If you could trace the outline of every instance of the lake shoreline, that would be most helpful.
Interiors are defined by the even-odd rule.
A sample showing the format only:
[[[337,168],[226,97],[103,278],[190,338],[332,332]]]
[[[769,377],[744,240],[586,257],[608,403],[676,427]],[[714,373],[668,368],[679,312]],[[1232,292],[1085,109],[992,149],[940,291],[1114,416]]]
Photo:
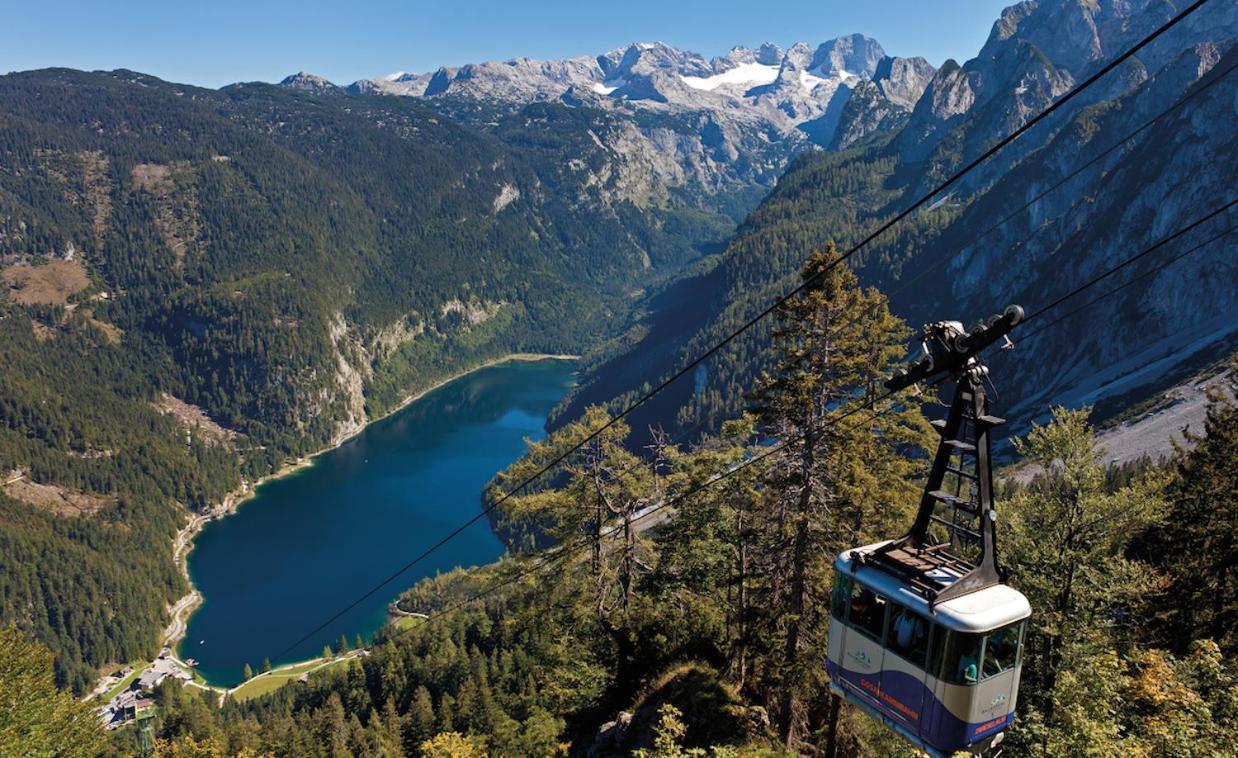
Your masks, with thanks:
[[[204,598],[193,582],[188,570],[188,557],[194,547],[195,538],[208,523],[225,518],[237,512],[241,505],[253,498],[260,487],[268,482],[289,476],[313,464],[314,459],[343,445],[356,437],[371,425],[387,418],[405,409],[413,403],[450,383],[481,370],[512,362],[537,362],[551,360],[579,360],[579,355],[518,352],[488,360],[456,373],[411,394],[387,411],[355,427],[342,430],[327,445],[313,453],[288,462],[275,471],[252,482],[243,481],[236,489],[228,493],[219,504],[204,513],[191,513],[187,522],[173,537],[173,559],[188,585],[189,592],[167,607],[171,619],[162,636],[161,644],[177,654],[176,648],[186,635],[190,619]]]

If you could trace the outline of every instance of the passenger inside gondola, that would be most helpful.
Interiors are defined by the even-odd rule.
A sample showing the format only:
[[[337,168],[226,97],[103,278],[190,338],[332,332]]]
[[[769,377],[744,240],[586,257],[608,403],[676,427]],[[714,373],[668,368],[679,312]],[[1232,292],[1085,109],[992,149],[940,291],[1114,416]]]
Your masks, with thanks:
[[[928,622],[918,614],[904,608],[898,608],[893,614],[889,644],[891,650],[910,662],[918,666],[923,666],[927,647],[928,629]]]
[[[851,605],[850,623],[856,628],[860,629],[876,640],[881,641],[885,619],[886,600],[878,596],[869,589],[856,585]]]
[[[1012,668],[1015,663],[1021,624],[1015,624],[998,630],[990,634],[985,645],[983,668],[982,672],[984,677],[992,676]]]
[[[934,643],[933,668],[940,666],[940,678],[954,684],[972,684],[978,681],[981,644],[984,635],[951,631],[946,636],[944,654],[939,660],[937,656],[941,647],[940,643]]]

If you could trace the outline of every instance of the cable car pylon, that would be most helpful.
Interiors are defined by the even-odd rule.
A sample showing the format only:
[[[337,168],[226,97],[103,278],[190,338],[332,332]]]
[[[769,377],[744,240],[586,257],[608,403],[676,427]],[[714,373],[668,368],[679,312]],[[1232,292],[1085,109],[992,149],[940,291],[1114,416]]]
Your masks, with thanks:
[[[931,422],[941,436],[916,518],[908,534],[860,557],[860,561],[872,561],[922,590],[931,606],[1001,583],[1001,574],[997,561],[989,431],[1006,421],[989,414],[984,384],[989,369],[978,359],[979,352],[1003,339],[1003,350],[1013,346],[1007,334],[1025,317],[1022,307],[1013,304],[1000,314],[966,332],[959,321],[935,322],[924,326],[924,357],[907,371],[898,373],[884,384],[894,392],[945,373],[957,382],[948,418]]]

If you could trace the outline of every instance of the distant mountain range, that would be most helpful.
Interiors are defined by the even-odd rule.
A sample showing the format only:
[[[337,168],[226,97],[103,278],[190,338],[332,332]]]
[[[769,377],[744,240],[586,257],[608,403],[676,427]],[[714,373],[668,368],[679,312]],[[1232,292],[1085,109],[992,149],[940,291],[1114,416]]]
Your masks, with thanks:
[[[737,45],[726,55],[707,60],[703,56],[660,43],[637,43],[594,56],[542,62],[526,58],[440,69],[430,74],[401,74],[353,83],[348,90],[433,98],[455,97],[516,104],[550,99],[605,108],[627,107],[674,113],[704,112],[727,124],[758,129],[774,139],[807,140],[824,147],[844,147],[864,135],[853,128],[836,138],[843,107],[857,88],[870,89],[894,111],[910,111],[936,70],[922,58],[895,58],[888,56],[877,41],[858,33],[817,44],[815,48],[800,42],[785,50],[768,42],[755,49]],[[311,83],[304,74],[284,81],[302,86]]]
[[[859,33],[834,39],[813,47],[800,42],[785,50],[770,43],[753,49],[741,46],[712,59],[660,43],[637,43],[599,55],[547,61],[519,58],[503,62],[487,62],[417,74],[403,73],[356,82],[342,89],[355,94],[378,93],[419,98],[455,117],[484,125],[494,107],[512,110],[534,103],[557,103],[604,111],[633,124],[635,128],[599,137],[601,143],[650,168],[662,183],[672,186],[698,183],[712,192],[757,184],[768,187],[794,153],[809,147],[844,149],[875,133],[902,125],[936,71],[925,59],[888,57],[878,42]],[[303,72],[285,78],[281,84],[314,93],[341,89],[320,77]]]

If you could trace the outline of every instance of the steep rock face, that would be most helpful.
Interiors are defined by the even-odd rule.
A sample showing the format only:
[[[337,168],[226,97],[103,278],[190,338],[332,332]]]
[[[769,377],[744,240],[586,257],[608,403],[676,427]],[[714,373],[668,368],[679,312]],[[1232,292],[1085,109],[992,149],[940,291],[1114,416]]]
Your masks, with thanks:
[[[858,82],[839,115],[831,148],[838,150],[845,149],[874,134],[895,131],[903,125],[928,86],[935,72],[934,68],[922,58],[893,58],[887,56],[877,63],[872,79]]]
[[[844,37],[840,37],[820,45],[815,52],[810,67],[822,76],[835,76],[844,71],[858,75],[871,76],[876,70],[878,64],[886,56],[884,50],[876,41],[861,34],[854,34]]]
[[[864,279],[888,290],[895,309],[915,326],[944,316],[972,321],[1016,301],[1035,310],[1231,199],[1238,134],[1217,126],[1238,121],[1232,69],[1238,66],[1234,4],[1208,4],[1005,149],[868,249],[859,265]],[[894,138],[864,143],[865,130],[880,122],[895,123],[891,98],[878,98],[878,75],[855,86],[833,146],[857,148],[842,155],[817,154],[796,161],[761,208],[752,213],[710,274],[681,282],[677,291],[699,303],[705,291],[717,306],[698,305],[686,318],[669,305],[652,311],[633,333],[633,346],[586,377],[562,417],[584,404],[631,396],[632,388],[657,383],[663,369],[683,365],[794,285],[805,245],[833,238],[844,248],[1028,120],[1176,12],[1183,4],[1145,0],[1123,3],[1040,0],[1008,8],[978,56],[961,66],[950,61],[937,71]],[[1034,337],[1015,335],[1017,350],[992,359],[1006,410],[1023,425],[1053,403],[1096,404],[1103,414],[1179,378],[1192,367],[1238,349],[1238,267],[1233,236],[1217,237],[1234,223],[1232,211],[1114,276],[1083,298],[1042,317],[1042,325],[1110,291],[1111,295]],[[655,417],[633,419],[634,425],[675,417],[682,428],[736,414],[764,360],[767,335],[759,326],[709,361],[693,387],[667,394]],[[1159,116],[1157,122],[1133,135],[1131,131]],[[657,350],[656,365],[640,356]]]
[[[1064,93],[1175,15],[1185,3],[1160,0],[1100,3],[1089,0],[1029,0],[1005,9],[978,55],[959,69],[949,62],[939,71],[898,139],[904,160],[929,162],[928,175],[939,176],[960,165],[960,156],[982,153],[981,145],[1016,129]],[[1238,12],[1232,4],[1209,4],[1151,44],[1076,99],[1064,116],[1088,105],[1114,100],[1139,87],[1149,76],[1177,58],[1181,50],[1195,39],[1227,43],[1238,37]],[[1011,148],[1009,159],[1020,158],[1043,145],[1066,118],[1056,117],[1046,127],[1032,131]],[[1001,170],[984,167],[966,182],[969,191],[991,184]]]
[[[935,73],[935,69],[922,57],[904,58],[895,58],[886,56],[879,61],[873,73],[872,80],[883,96],[893,104],[907,110],[913,109]]]

